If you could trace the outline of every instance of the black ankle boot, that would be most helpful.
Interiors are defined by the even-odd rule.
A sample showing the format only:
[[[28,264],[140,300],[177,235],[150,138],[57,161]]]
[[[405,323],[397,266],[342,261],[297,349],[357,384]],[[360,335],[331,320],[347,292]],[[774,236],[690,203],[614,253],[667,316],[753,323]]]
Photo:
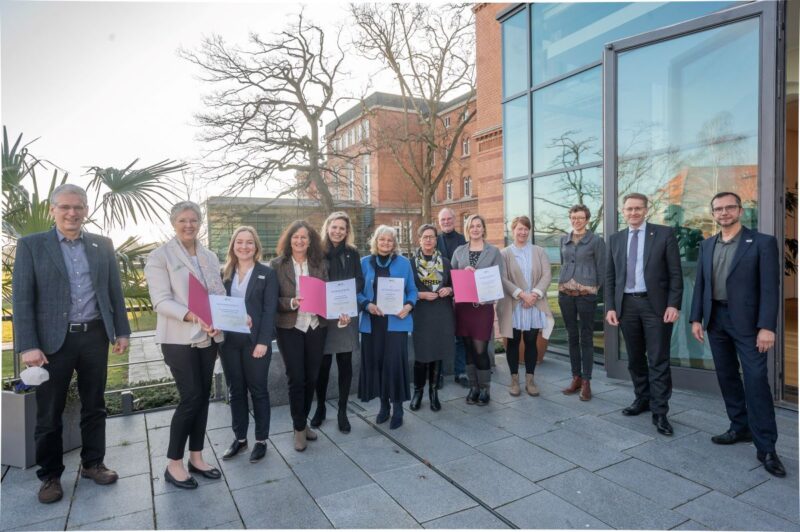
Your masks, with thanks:
[[[410,402],[410,410],[415,411],[419,409],[421,405],[421,403],[423,396],[423,388],[415,386],[413,395]]]
[[[376,423],[380,424],[385,422],[388,420],[390,412],[390,407],[389,400],[385,401],[381,398],[381,406],[376,418]]]
[[[326,416],[326,407],[324,401],[318,401],[316,410],[310,422],[311,427],[317,428],[321,425],[324,420]]]
[[[477,400],[478,406],[484,406],[488,404],[490,400],[489,387],[481,387]]]
[[[438,397],[438,389],[435,387],[431,387],[429,391],[430,407],[432,411],[441,411],[441,405],[440,401]]]
[[[402,425],[403,421],[403,410],[402,403],[398,402],[393,404],[392,413],[391,419],[389,427],[391,430],[398,428]]]
[[[476,404],[480,392],[478,387],[471,387],[466,398],[467,405],[468,404]]]
[[[342,408],[340,407],[338,411],[338,416],[337,416],[339,431],[345,434],[349,433],[351,430],[351,426],[347,417],[347,413],[346,408]]]

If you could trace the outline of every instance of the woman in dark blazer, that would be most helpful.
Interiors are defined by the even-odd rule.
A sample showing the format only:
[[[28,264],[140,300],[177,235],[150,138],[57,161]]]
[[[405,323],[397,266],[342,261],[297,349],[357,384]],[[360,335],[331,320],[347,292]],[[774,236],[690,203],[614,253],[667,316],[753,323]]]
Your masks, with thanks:
[[[249,421],[248,391],[252,400],[255,425],[255,442],[249,461],[255,463],[264,457],[267,449],[266,442],[269,435],[270,415],[270,404],[268,388],[268,376],[272,353],[271,344],[274,337],[274,325],[278,293],[277,277],[272,269],[258,262],[262,255],[262,246],[255,229],[248,226],[241,226],[234,231],[228,249],[226,262],[223,268],[223,282],[228,296],[244,298],[248,315],[251,321],[251,333],[226,332],[226,340],[220,348],[221,362],[229,388],[232,425],[235,439],[223,455],[224,460],[229,459],[248,447],[247,437]]]
[[[449,260],[437,250],[437,231],[434,225],[425,224],[419,227],[418,232],[420,246],[412,259],[412,266],[418,292],[418,300],[413,312],[414,320],[413,342],[414,348],[414,391],[409,408],[414,411],[420,408],[426,379],[429,381],[430,410],[437,411],[441,409],[437,387],[438,371],[444,358],[453,359],[455,352],[455,324],[453,310],[453,292],[450,273],[451,267]]]
[[[305,450],[307,441],[315,441],[318,435],[306,425],[312,402],[323,353],[328,323],[316,315],[298,310],[303,298],[298,289],[300,276],[310,276],[327,281],[327,269],[323,256],[319,234],[308,222],[301,220],[292,223],[282,234],[276,249],[278,256],[271,261],[271,267],[275,270],[279,285],[278,310],[276,320],[278,346],[285,365],[288,382],[290,410],[294,429],[294,449],[300,452]]]
[[[365,281],[363,290],[358,295],[358,304],[361,311],[359,329],[362,334],[361,366],[359,379],[358,396],[362,401],[369,401],[376,397],[380,398],[381,406],[375,422],[383,423],[389,419],[391,402],[392,410],[390,429],[401,427],[403,420],[402,402],[410,399],[408,367],[408,333],[413,332],[413,320],[410,314],[417,301],[417,289],[409,260],[398,254],[397,236],[394,228],[382,224],[375,231],[370,242],[370,255],[362,258],[361,263]],[[398,314],[386,315],[377,305],[377,287],[379,277],[401,278],[404,282],[403,306]]]
[[[350,433],[351,427],[347,415],[347,405],[352,379],[352,352],[359,349],[358,330],[357,320],[351,320],[349,316],[342,316],[341,321],[344,326],[340,327],[335,320],[328,320],[328,328],[323,357],[316,388],[317,407],[310,423],[312,427],[319,427],[325,418],[326,412],[325,401],[333,355],[336,355],[338,374],[338,429],[344,433]],[[357,294],[363,290],[364,282],[358,251],[353,244],[353,233],[350,219],[346,212],[333,212],[326,220],[323,226],[321,238],[330,281],[355,280]]]

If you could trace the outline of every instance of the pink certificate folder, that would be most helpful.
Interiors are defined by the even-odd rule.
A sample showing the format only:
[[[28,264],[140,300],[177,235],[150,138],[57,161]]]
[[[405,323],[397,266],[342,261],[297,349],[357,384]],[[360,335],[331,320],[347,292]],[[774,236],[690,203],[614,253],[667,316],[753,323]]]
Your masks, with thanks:
[[[212,325],[212,318],[208,292],[200,281],[191,273],[189,273],[189,282],[188,307],[191,312],[208,325]]]
[[[299,293],[302,298],[299,309],[300,311],[316,314],[324,318],[327,316],[327,304],[326,283],[318,278],[307,276],[301,276],[299,280]]]
[[[474,271],[470,270],[466,270],[452,269],[451,274],[454,291],[455,303],[479,303]]]

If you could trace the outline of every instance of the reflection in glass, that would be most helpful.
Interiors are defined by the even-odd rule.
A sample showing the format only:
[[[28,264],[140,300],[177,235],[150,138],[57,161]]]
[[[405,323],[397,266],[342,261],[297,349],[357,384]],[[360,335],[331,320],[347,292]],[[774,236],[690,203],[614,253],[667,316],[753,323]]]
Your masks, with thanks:
[[[508,97],[528,88],[528,82],[527,67],[528,63],[527,52],[528,48],[527,37],[527,16],[524,9],[516,15],[503,22],[502,30],[503,52],[503,96]]]
[[[691,327],[686,318],[693,291],[699,242],[717,231],[709,207],[710,197],[722,190],[733,190],[742,197],[745,208],[743,223],[754,228],[757,224],[758,180],[759,20],[750,19],[621,53],[618,58],[618,160],[617,175],[619,196],[635,191],[647,194],[651,200],[648,220],[674,227],[679,241],[684,279],[683,314],[674,329],[672,341],[673,365],[697,368],[714,369],[710,351],[691,337]]]
[[[534,3],[531,10],[532,21],[531,26],[533,86],[602,59],[603,44],[654,29],[699,17],[731,6],[734,2],[637,2],[633,3]]]
[[[576,166],[602,160],[602,103],[601,66],[589,70],[536,91],[533,96],[533,157],[534,173],[565,167]]]
[[[504,237],[505,245],[510,245],[512,241],[511,234],[511,222],[514,217],[522,215],[530,216],[529,187],[529,179],[525,179],[518,181],[504,184]]]
[[[529,174],[529,147],[528,96],[526,95],[503,104],[503,117],[504,179],[508,180]]]

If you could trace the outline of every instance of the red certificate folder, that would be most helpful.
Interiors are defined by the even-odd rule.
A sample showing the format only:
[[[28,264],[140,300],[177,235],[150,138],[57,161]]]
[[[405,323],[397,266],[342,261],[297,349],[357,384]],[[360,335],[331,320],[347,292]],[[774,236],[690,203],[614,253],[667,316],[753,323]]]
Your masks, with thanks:
[[[212,318],[209,297],[207,291],[201,282],[191,273],[189,275],[188,309],[207,325],[212,325]]]

